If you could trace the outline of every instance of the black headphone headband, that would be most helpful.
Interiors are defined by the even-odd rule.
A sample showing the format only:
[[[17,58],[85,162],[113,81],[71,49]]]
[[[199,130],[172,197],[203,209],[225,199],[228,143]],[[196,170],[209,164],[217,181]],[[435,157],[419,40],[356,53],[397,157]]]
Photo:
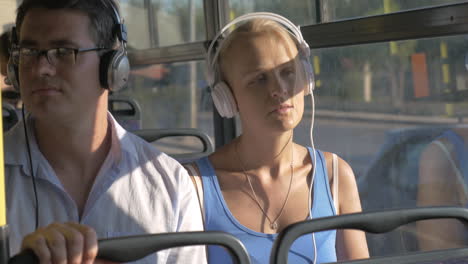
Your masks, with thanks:
[[[121,42],[127,43],[127,31],[126,27],[123,22],[123,21],[120,17],[119,13],[115,4],[111,3],[111,7],[114,13],[115,22],[116,26],[115,25],[113,34],[115,34]]]

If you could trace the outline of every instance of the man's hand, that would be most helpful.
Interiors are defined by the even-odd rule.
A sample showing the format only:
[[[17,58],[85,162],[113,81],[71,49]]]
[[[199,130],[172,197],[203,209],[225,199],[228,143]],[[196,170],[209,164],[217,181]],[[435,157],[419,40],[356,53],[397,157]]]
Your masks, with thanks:
[[[41,228],[25,237],[22,243],[22,250],[31,249],[39,259],[41,264],[51,263],[58,264],[64,264],[68,263],[79,264],[84,263],[89,264],[94,263],[98,250],[97,237],[96,232],[90,227],[76,223],[68,222],[66,223],[54,223],[44,228]]]

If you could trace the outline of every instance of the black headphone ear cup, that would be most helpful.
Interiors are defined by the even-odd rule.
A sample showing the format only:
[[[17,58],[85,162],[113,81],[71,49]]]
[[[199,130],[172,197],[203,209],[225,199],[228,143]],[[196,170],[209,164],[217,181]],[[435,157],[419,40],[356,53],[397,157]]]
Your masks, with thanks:
[[[230,118],[234,117],[237,112],[237,105],[235,101],[234,97],[228,85],[224,82],[219,82],[214,85],[212,92],[213,103],[221,116],[223,117]]]
[[[109,84],[110,90],[115,92],[121,90],[126,86],[128,79],[130,71],[130,66],[128,58],[125,51],[123,49],[119,49],[116,54],[113,58],[110,65],[111,68],[108,69],[108,75],[110,83]]]
[[[118,91],[125,87],[126,83],[127,83],[130,70],[129,60],[125,53],[125,51],[121,49],[117,50],[112,50],[107,52],[101,56],[100,69],[100,81],[102,86],[107,89],[114,92]]]
[[[112,59],[116,52],[115,50],[111,50],[104,53],[100,58],[99,73],[99,77],[101,86],[107,89],[109,89],[108,75],[108,71],[110,63]]]
[[[7,78],[8,80],[17,92],[20,92],[18,74],[18,69],[11,61],[11,57],[10,60],[7,65]]]

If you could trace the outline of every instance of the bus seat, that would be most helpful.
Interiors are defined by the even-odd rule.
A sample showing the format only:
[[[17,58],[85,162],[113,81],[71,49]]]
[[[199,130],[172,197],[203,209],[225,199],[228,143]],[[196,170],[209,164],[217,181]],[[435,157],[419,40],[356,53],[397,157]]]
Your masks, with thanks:
[[[273,245],[270,260],[270,264],[287,263],[288,253],[293,242],[299,237],[303,235],[315,232],[337,229],[356,229],[375,234],[388,232],[396,228],[406,224],[428,219],[449,218],[457,219],[468,225],[468,209],[459,207],[420,207],[422,208],[402,209],[398,209],[340,215],[311,220],[303,221],[290,225],[280,232]],[[365,264],[384,263],[409,263],[413,264],[420,263],[428,264],[433,263],[468,263],[468,248],[459,248],[457,249],[452,249],[412,253],[393,256],[372,258],[352,261],[340,262],[341,263]],[[457,260],[466,261],[464,262],[452,262]]]
[[[189,128],[180,128],[176,129],[145,129],[133,131],[131,132],[147,141],[157,146],[162,151],[174,158],[181,163],[188,163],[210,154],[214,151],[214,145],[210,137],[205,133],[197,129]],[[201,148],[199,149],[193,140],[186,140],[194,138],[201,143]],[[170,140],[165,142],[159,141],[164,138],[168,139]],[[179,138],[187,139],[184,141]]]
[[[108,108],[118,123],[127,130],[130,131],[141,129],[142,125],[141,114],[141,108],[137,102],[133,99],[128,97],[122,96],[117,96],[113,95],[109,96],[108,103]]]
[[[250,258],[244,245],[237,238],[230,234],[224,232],[212,231],[205,232],[199,231],[197,232],[188,232],[166,233],[142,235],[122,237],[106,239],[102,239],[98,241],[98,258],[121,263],[126,262],[132,262],[140,259],[158,251],[176,247],[203,245],[219,245],[224,247],[232,256],[234,263],[243,264],[250,264]],[[8,264],[39,263],[37,258],[32,251],[26,251],[15,256],[9,260]]]
[[[2,105],[2,110],[3,132],[5,132],[9,130],[11,128],[18,122],[19,118],[17,113],[15,107],[10,104],[3,102]]]

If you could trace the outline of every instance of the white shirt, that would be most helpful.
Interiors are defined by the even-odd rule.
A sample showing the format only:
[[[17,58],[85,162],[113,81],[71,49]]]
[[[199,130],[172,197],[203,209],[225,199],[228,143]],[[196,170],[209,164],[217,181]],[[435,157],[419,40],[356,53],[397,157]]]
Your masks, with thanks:
[[[32,129],[34,122],[31,117],[27,118],[27,125],[32,158],[32,167],[36,181],[39,204],[39,227],[43,227],[55,222],[64,222],[71,221],[94,227],[99,238],[106,238],[141,234],[186,231],[199,231],[203,229],[199,205],[193,185],[185,169],[175,160],[158,150],[142,139],[124,130],[109,113],[107,117],[112,128],[112,142],[110,151],[96,178],[88,197],[81,219],[75,202],[65,190],[52,168],[39,149]],[[18,253],[24,236],[34,231],[35,225],[35,201],[30,167],[22,121],[21,121],[5,135],[5,166],[7,201],[7,218],[10,231],[10,256]],[[162,251],[142,259],[139,263],[206,263],[204,246],[176,248]]]

